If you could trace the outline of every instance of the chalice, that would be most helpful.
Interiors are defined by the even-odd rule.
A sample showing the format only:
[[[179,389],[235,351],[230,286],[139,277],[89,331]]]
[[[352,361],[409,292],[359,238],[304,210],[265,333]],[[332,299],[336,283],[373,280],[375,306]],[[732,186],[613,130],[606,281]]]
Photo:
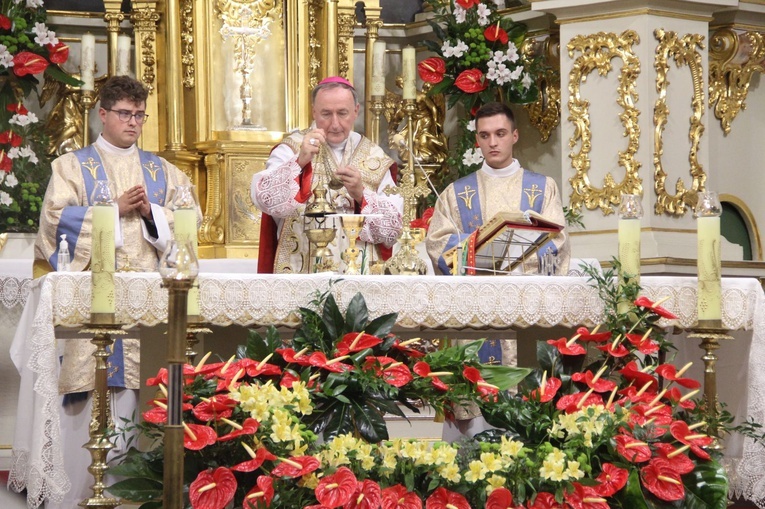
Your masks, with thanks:
[[[348,239],[348,246],[343,253],[342,257],[346,264],[345,275],[361,275],[361,269],[358,261],[358,257],[360,253],[360,249],[355,246],[358,239],[365,220],[365,216],[358,214],[344,214],[340,215],[342,227]]]
[[[312,259],[318,260],[313,267],[313,272],[320,272],[328,270],[334,270],[332,266],[332,255],[331,250],[327,247],[329,243],[333,241],[335,237],[336,231],[331,228],[312,228],[304,231],[310,243],[315,247],[312,253]]]

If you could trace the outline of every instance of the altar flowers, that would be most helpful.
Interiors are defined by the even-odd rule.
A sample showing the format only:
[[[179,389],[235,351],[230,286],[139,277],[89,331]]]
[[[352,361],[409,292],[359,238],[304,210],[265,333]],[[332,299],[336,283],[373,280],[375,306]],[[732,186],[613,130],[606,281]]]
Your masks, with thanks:
[[[207,358],[185,369],[186,479],[189,506],[196,509],[253,508],[475,509],[516,508],[724,508],[727,504],[728,483],[698,401],[698,384],[670,362],[662,359],[670,349],[661,332],[672,314],[652,301],[633,299],[628,312],[606,311],[604,330],[581,328],[572,336],[538,343],[539,367],[533,370],[479,365],[476,354],[479,344],[439,349],[423,341],[406,342],[391,334],[395,314],[370,319],[363,297],[356,295],[343,314],[330,294],[318,296],[312,308],[299,309],[303,326],[284,344],[272,328],[264,338],[254,333],[234,358],[214,363]],[[415,408],[414,402],[432,405],[448,419],[456,406],[476,402],[493,429],[455,443],[388,438],[383,414],[402,414],[399,405]],[[132,450],[111,473],[128,477],[109,488],[111,494],[142,504],[143,509],[162,506],[162,447],[143,452]],[[161,439],[165,403],[162,390],[166,374],[162,372],[148,381],[159,389],[140,428],[150,437]],[[608,303],[624,297],[625,287],[602,277],[595,279]],[[518,383],[518,395],[505,390]]]

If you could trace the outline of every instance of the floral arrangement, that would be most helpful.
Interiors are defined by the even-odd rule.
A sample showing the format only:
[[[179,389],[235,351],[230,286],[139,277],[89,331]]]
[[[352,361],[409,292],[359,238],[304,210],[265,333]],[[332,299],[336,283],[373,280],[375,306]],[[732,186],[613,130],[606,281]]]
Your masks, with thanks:
[[[436,56],[425,59],[418,64],[418,73],[422,80],[433,85],[427,94],[432,95],[444,93],[448,96],[447,104],[450,109],[460,102],[471,117],[482,104],[494,101],[516,104],[522,104],[536,101],[538,94],[535,77],[539,71],[539,64],[525,62],[519,51],[527,33],[526,26],[500,14],[497,3],[493,0],[425,0],[433,9],[435,16],[429,21],[437,41],[428,40],[424,43]],[[448,165],[457,169],[458,178],[477,170],[483,159],[475,144],[475,129],[471,127],[469,119],[459,121],[462,135]]]
[[[39,219],[39,210],[50,173],[49,159],[45,150],[47,142],[38,118],[25,104],[31,94],[37,93],[38,77],[44,73],[54,79],[75,85],[79,82],[63,72],[59,66],[68,59],[69,49],[46,25],[47,14],[41,0],[2,0],[0,10],[0,231],[36,231]]]
[[[192,508],[219,509],[231,504],[248,509],[260,508],[467,509],[542,509],[671,508],[726,508],[728,481],[704,419],[705,411],[695,398],[700,383],[683,376],[684,370],[662,360],[669,351],[660,324],[675,317],[658,303],[639,296],[637,285],[591,272],[606,305],[605,331],[578,329],[575,336],[540,342],[538,350],[539,369],[528,370],[479,365],[476,356],[479,343],[433,351],[422,350],[422,343],[403,342],[390,334],[395,314],[369,320],[363,298],[355,296],[344,317],[330,295],[316,300],[317,309],[301,309],[303,324],[289,345],[282,345],[273,329],[264,338],[253,334],[234,360],[186,367],[185,436],[188,497]],[[402,414],[395,402],[409,407],[414,400],[426,401],[448,418],[454,406],[475,401],[493,429],[455,443],[388,438],[382,413]],[[112,473],[129,477],[108,488],[112,495],[143,503],[142,509],[162,506],[162,448],[144,452],[132,450]],[[166,416],[164,397],[155,398],[140,428],[159,441]],[[163,371],[147,383],[162,388],[167,376]],[[503,390],[523,378],[515,395]],[[616,311],[626,297],[626,310]]]

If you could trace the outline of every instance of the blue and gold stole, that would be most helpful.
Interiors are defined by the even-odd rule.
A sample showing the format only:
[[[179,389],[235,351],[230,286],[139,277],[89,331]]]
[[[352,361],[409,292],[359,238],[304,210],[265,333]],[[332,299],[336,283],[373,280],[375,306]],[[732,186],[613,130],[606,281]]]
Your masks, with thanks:
[[[86,212],[91,204],[91,196],[97,180],[108,180],[99,154],[94,145],[90,145],[74,152],[79,162],[85,187],[87,206],[68,206],[64,208],[56,232],[56,248],[49,261],[55,271],[57,268],[59,239],[62,234],[66,234],[71,253],[74,254]],[[142,168],[149,201],[164,207],[167,185],[165,172],[163,171],[161,159],[155,154],[138,149],[140,162]],[[111,387],[125,387],[123,344],[121,339],[117,338],[111,348],[111,354],[107,360],[108,368],[108,375],[107,384]]]

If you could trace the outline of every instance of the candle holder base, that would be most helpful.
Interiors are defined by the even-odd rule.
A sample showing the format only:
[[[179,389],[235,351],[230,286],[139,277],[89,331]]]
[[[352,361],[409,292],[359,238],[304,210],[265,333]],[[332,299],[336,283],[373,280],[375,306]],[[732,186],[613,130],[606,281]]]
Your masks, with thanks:
[[[202,322],[198,315],[191,315],[187,317],[186,338],[186,346],[185,355],[188,364],[193,364],[198,353],[195,349],[200,340],[198,336],[200,334],[211,334],[212,332],[208,323]]]
[[[724,448],[721,442],[720,429],[720,410],[718,398],[716,378],[716,363],[718,358],[715,352],[719,349],[721,341],[734,339],[728,334],[728,330],[723,328],[721,320],[700,320],[697,325],[689,329],[688,339],[701,339],[700,348],[705,351],[702,357],[704,364],[704,387],[703,408],[707,425],[707,434],[713,438],[713,442],[705,448],[721,452]]]

